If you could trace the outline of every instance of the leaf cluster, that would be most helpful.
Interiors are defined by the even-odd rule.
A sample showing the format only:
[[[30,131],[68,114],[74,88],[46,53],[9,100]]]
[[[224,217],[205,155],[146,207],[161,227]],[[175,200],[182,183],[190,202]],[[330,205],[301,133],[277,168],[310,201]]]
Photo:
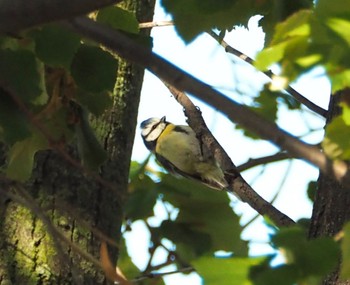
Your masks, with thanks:
[[[171,264],[175,264],[179,269],[190,265],[201,277],[205,284],[254,284],[258,285],[273,284],[285,285],[300,284],[319,284],[323,278],[337,267],[341,252],[344,256],[343,269],[343,275],[347,277],[348,255],[348,226],[344,229],[345,238],[340,243],[329,237],[324,237],[312,240],[308,239],[306,229],[300,225],[282,229],[272,228],[271,243],[272,247],[283,257],[284,261],[272,266],[276,254],[256,257],[248,255],[248,241],[242,240],[241,233],[244,228],[240,224],[240,217],[231,209],[230,200],[225,193],[217,192],[189,180],[175,177],[167,174],[150,171],[143,165],[133,162],[131,181],[126,207],[126,212],[130,229],[133,222],[142,220],[147,225],[150,236],[150,261],[153,257],[153,253],[160,247],[165,248],[164,241],[171,241],[173,247],[168,249],[168,261],[163,264],[151,264],[141,275],[158,270]],[[150,226],[147,221],[154,216],[154,208],[157,203],[167,208],[168,214],[158,226]]]
[[[112,106],[112,94],[114,89],[118,67],[118,58],[107,50],[97,44],[84,39],[78,34],[59,24],[53,23],[29,30],[21,33],[15,37],[5,36],[0,37],[0,141],[9,146],[7,162],[3,169],[4,173],[10,178],[23,181],[29,178],[32,169],[35,153],[39,150],[50,148],[59,148],[73,139],[77,140],[79,152],[83,163],[88,168],[95,169],[106,159],[106,155],[89,123],[89,116],[99,116]],[[139,30],[135,16],[131,13],[118,7],[114,6],[101,10],[97,15],[97,20],[113,27],[124,31],[137,37]]]

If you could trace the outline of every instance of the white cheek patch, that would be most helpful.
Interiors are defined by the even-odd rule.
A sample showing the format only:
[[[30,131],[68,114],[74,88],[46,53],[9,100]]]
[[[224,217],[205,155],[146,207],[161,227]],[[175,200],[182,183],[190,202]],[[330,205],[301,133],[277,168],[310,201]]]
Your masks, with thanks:
[[[163,124],[159,125],[158,125],[156,129],[152,130],[147,130],[151,132],[147,135],[146,136],[146,140],[149,141],[153,141],[157,140],[157,139],[161,134],[164,129],[161,125],[164,125]]]
[[[162,122],[161,121],[160,119],[156,118],[150,118],[141,124],[141,129],[142,127],[141,133],[142,137],[147,141],[155,141],[161,134],[166,127],[166,123]]]

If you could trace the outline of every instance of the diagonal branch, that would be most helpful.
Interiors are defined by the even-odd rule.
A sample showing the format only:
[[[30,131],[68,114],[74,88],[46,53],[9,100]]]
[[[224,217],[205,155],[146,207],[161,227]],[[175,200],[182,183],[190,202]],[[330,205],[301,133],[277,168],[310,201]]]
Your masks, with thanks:
[[[327,114],[327,110],[324,109],[312,102],[302,95],[292,87],[289,84],[288,86],[285,90],[299,102],[304,105],[311,110],[320,115],[326,118]],[[209,30],[208,34],[214,38],[225,50],[228,53],[230,53],[238,57],[248,63],[254,66],[254,60],[245,54],[239,51],[231,46],[218,35],[214,32]],[[262,72],[271,79],[272,79],[274,75],[272,71],[268,70],[269,71]]]
[[[145,67],[151,72],[178,89],[190,93],[219,111],[225,115],[232,121],[253,132],[262,138],[267,140],[284,150],[288,151],[291,156],[299,157],[318,167],[323,173],[345,184],[350,185],[350,172],[347,163],[343,161],[331,161],[319,148],[303,142],[281,129],[275,124],[267,120],[253,111],[229,98],[185,72],[171,64],[145,47],[138,44],[120,32],[85,18],[77,18],[66,24],[74,30],[81,34],[106,46],[127,60],[137,63]],[[193,124],[191,127],[196,128]]]
[[[8,33],[13,34],[23,29],[29,28],[33,26],[59,20],[67,19],[86,14],[107,6],[121,2],[121,0],[41,0],[32,0],[28,1],[12,0],[0,0],[0,33]]]
[[[294,224],[294,221],[274,207],[274,206],[265,200],[257,193],[254,190],[243,178],[230,158],[225,151],[212,135],[202,118],[200,110],[195,106],[185,93],[178,90],[172,86],[166,84],[168,88],[174,97],[185,109],[185,114],[188,118],[188,123],[196,133],[198,137],[209,149],[215,156],[222,158],[218,162],[222,165],[224,170],[230,174],[225,176],[229,183],[228,189],[239,197],[242,201],[246,202],[262,216],[267,216],[278,226],[289,226]]]
[[[302,95],[292,87],[289,85],[285,90],[299,102],[314,112],[326,118],[327,112],[328,111],[317,105]],[[226,41],[223,40],[221,36],[217,34],[213,31],[206,32],[212,37],[224,48],[227,53],[230,53],[236,56],[254,67],[254,60],[245,54],[229,45]],[[141,28],[145,28],[162,27],[174,25],[173,21],[157,21],[159,22],[154,22],[140,23],[139,26]],[[271,70],[263,72],[265,75],[271,79],[273,79],[274,74]]]
[[[271,155],[253,159],[250,159],[246,162],[238,166],[237,169],[241,172],[247,170],[256,166],[262,165],[270,163],[284,160],[293,158],[288,153],[284,152],[278,152],[278,153]]]

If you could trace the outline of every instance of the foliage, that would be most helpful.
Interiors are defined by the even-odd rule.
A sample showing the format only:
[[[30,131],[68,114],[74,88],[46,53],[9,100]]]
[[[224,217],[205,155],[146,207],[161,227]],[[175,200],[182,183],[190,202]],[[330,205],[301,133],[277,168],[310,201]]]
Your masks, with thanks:
[[[173,264],[179,270],[189,266],[203,278],[205,284],[317,284],[336,267],[338,260],[342,256],[341,274],[343,278],[350,278],[350,227],[346,224],[341,242],[328,238],[308,240],[304,228],[297,226],[285,229],[274,229],[271,239],[272,246],[285,259],[279,265],[272,265],[274,256],[251,257],[248,253],[249,241],[242,239],[243,227],[239,215],[232,210],[229,197],[224,192],[215,192],[193,182],[149,169],[146,162],[142,165],[134,162],[131,167],[129,192],[124,208],[126,219],[125,230],[129,231],[135,221],[142,221],[150,234],[150,261],[148,267],[142,272],[134,266],[124,245],[120,249],[119,265],[131,279],[138,274],[146,274]],[[117,56],[98,44],[87,40],[56,22],[22,32],[18,37],[4,36],[0,38],[0,141],[8,145],[7,162],[2,168],[3,174],[17,181],[25,181],[30,177],[36,151],[53,147],[58,149],[76,139],[83,166],[95,170],[108,158],[87,120],[89,116],[101,116],[112,104],[111,94],[115,86],[118,63]],[[315,67],[323,67],[332,85],[332,93],[350,87],[350,60],[349,56],[350,34],[350,2],[337,0],[333,1],[290,0],[286,1],[262,0],[162,0],[163,7],[172,15],[178,35],[188,44],[200,34],[215,28],[223,35],[238,25],[246,26],[249,19],[256,14],[264,16],[260,22],[266,34],[266,46],[257,56],[255,66],[263,72],[276,65],[281,69],[276,78],[285,80],[285,87]],[[329,158],[346,160],[350,159],[350,110],[348,97],[344,97],[341,107],[343,112],[327,126],[322,146]],[[279,106],[283,105],[292,110],[301,110],[301,104],[283,90],[274,90],[267,84],[261,92],[251,99],[250,108],[271,121],[277,121]],[[144,42],[144,38],[138,36],[139,28],[136,18],[130,13],[115,6],[101,9],[94,17],[99,22],[122,31],[139,42]],[[149,221],[155,215],[154,210],[156,205],[163,207],[168,216],[157,226],[151,225]],[[165,250],[167,257],[163,264],[152,265],[152,259],[159,248]],[[310,198],[315,191],[315,184],[310,182],[309,192]],[[163,280],[156,280],[151,284],[161,284]]]
[[[8,162],[5,171],[8,177],[24,181],[28,179],[31,173],[34,155],[38,150],[69,142],[75,137],[78,142],[82,162],[91,169],[96,169],[106,158],[104,153],[87,121],[89,113],[98,116],[111,106],[112,101],[110,95],[114,88],[118,63],[116,57],[96,44],[84,40],[77,34],[58,24],[49,24],[22,33],[19,39],[8,37],[0,37],[0,75],[2,88],[0,92],[0,140],[9,145]],[[102,10],[98,20],[128,32],[138,33],[137,22],[134,15],[116,6]],[[82,106],[82,110],[73,107],[72,103]],[[123,22],[115,21],[122,15]]]

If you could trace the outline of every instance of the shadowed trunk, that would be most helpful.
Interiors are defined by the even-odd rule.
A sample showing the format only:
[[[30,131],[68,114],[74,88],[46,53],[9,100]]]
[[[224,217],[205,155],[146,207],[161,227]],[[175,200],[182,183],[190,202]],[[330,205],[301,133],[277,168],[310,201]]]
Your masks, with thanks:
[[[318,180],[318,185],[316,193],[311,223],[309,234],[310,238],[315,238],[321,236],[333,236],[339,232],[343,227],[343,226],[350,218],[350,189],[346,188],[340,183],[320,173]],[[345,96],[349,96],[349,90],[344,90],[331,96],[328,115],[326,124],[330,123],[332,119],[340,114],[341,110],[339,107],[339,103]],[[339,271],[337,270],[326,277],[323,283],[325,285],[341,285],[350,284],[350,281],[343,282],[338,280],[339,278]]]

